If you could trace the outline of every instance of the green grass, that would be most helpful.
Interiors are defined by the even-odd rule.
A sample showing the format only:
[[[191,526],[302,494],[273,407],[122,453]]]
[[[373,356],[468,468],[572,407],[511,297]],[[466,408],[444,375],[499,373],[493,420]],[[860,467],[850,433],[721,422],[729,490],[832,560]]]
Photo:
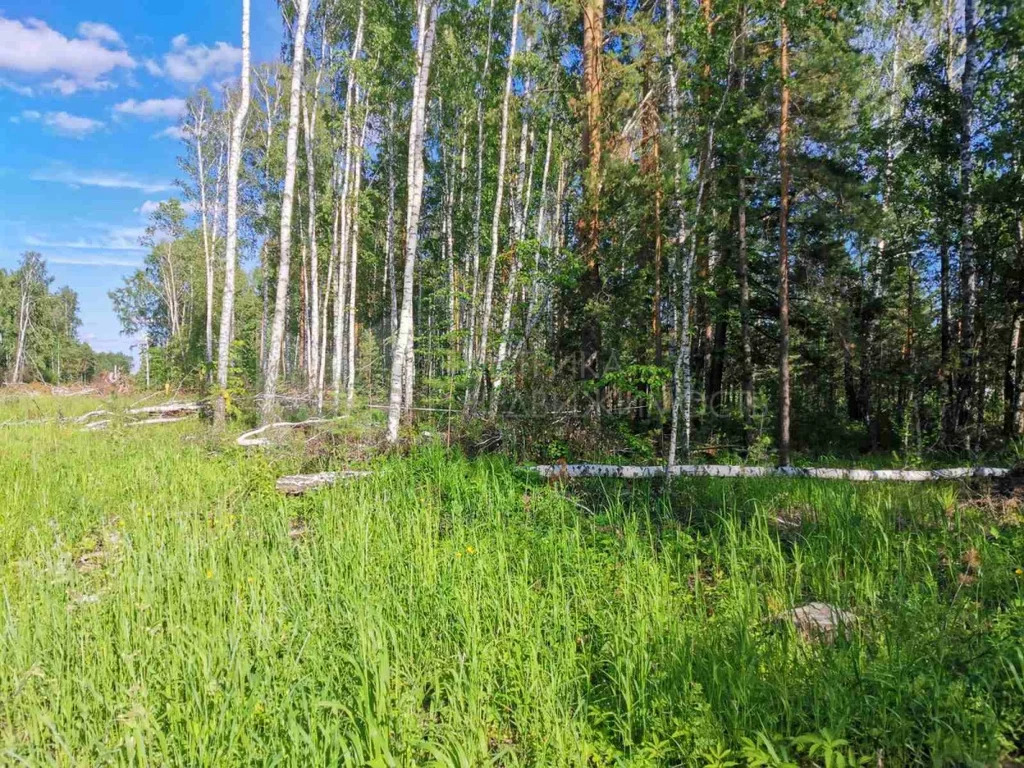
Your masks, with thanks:
[[[298,454],[243,452],[197,423],[92,433],[55,423],[0,430],[0,765],[575,765],[838,764],[830,748],[887,764],[994,764],[1024,740],[1024,577],[1024,531],[951,506],[951,487],[770,480],[680,480],[670,502],[652,485],[600,483],[559,488],[520,475],[500,459],[467,460],[427,445],[406,458],[380,460],[373,477],[302,498],[281,498],[272,489],[276,475],[307,468]],[[809,643],[765,620],[776,612],[813,599],[831,602],[861,617],[852,639],[831,646]],[[770,521],[792,507],[817,513],[796,535],[780,535]],[[961,584],[962,556],[972,549],[980,563]],[[27,407],[0,402],[0,423]]]

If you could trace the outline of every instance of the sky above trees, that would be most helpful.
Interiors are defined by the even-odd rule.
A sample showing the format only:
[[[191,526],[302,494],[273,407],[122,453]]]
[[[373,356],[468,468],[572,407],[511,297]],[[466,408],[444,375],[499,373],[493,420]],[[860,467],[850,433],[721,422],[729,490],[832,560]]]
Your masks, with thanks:
[[[73,285],[81,297],[82,339],[102,350],[127,351],[134,340],[123,337],[106,293],[139,265],[146,250],[137,242],[156,203],[175,194],[174,180],[181,175],[175,160],[180,151],[177,123],[188,93],[200,84],[216,89],[220,82],[237,76],[240,58],[237,5],[183,0],[174,3],[152,0],[133,4],[104,1],[89,3],[13,0],[0,7],[0,145],[6,149],[0,161],[0,268],[13,269],[26,249],[42,252],[57,283]],[[252,23],[253,62],[278,57],[282,33],[280,13],[274,0],[253,0]]]

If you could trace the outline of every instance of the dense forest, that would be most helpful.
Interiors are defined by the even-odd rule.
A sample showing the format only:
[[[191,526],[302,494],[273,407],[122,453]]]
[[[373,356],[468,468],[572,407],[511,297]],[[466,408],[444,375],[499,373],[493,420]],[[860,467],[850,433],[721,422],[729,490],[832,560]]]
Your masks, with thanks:
[[[388,406],[390,440],[414,407],[442,409],[465,425],[515,421],[576,435],[597,424],[667,461],[719,447],[770,455],[787,465],[791,450],[977,451],[1004,444],[1024,431],[1024,381],[1020,349],[1024,283],[1024,83],[1018,63],[1024,44],[1024,6],[1009,0],[818,0],[659,2],[508,0],[400,3],[282,2],[282,62],[249,64],[247,7],[243,15],[243,76],[220,92],[194,91],[181,124],[181,199],[164,202],[151,217],[146,265],[110,295],[125,332],[145,339],[140,364],[147,381],[208,387],[222,407],[259,392],[264,420],[298,397],[317,410],[344,408],[356,398]]]
[[[38,252],[30,251],[23,254],[17,268],[10,271],[0,269],[0,378],[4,383],[41,382],[56,384],[91,381],[98,375],[109,372],[128,373],[131,368],[131,357],[121,353],[99,352],[78,339],[78,330],[81,325],[78,294],[67,285],[51,292],[52,278],[48,273],[46,262]]]

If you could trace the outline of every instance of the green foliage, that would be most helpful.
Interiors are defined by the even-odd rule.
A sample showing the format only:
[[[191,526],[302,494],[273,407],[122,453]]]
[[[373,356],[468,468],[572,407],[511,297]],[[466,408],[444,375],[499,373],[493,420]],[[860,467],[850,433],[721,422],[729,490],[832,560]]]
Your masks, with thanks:
[[[278,475],[311,468],[298,450],[306,437],[262,454],[242,451],[196,422],[94,434],[55,423],[0,430],[0,544],[0,699],[0,752],[8,762],[39,763],[59,753],[67,763],[246,764],[273,758],[283,763],[412,765],[855,766],[881,759],[888,765],[994,763],[1018,754],[1024,712],[1024,576],[1024,537],[1019,526],[994,522],[956,497],[956,488],[776,480],[687,480],[663,494],[646,485],[602,482],[549,485],[516,472],[502,459],[465,459],[432,446],[373,462],[374,476],[304,497],[282,499],[272,488]],[[860,617],[851,638],[830,645],[811,643],[770,623],[775,613],[810,600],[829,601]],[[2,402],[0,421],[125,407],[126,401],[43,397]],[[804,509],[798,531],[779,530],[776,517]],[[365,430],[375,415],[355,411],[351,420]]]

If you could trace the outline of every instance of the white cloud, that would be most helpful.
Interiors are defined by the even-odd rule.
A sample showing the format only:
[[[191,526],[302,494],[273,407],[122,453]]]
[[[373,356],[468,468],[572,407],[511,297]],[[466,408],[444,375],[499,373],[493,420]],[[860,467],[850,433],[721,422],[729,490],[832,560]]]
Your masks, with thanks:
[[[108,90],[115,87],[111,81],[103,79],[99,79],[89,82],[80,82],[68,77],[61,76],[49,82],[45,83],[41,86],[47,90],[56,91],[65,96],[71,95],[82,89],[89,90]]]
[[[102,128],[105,124],[101,121],[85,117],[70,114],[64,111],[41,113],[36,110],[23,110],[19,120],[12,118],[16,122],[23,120],[29,122],[40,122],[58,135],[74,138],[81,138]]]
[[[53,264],[83,266],[110,267],[114,266],[121,267],[142,267],[142,262],[130,259],[121,259],[110,257],[101,256],[93,257],[86,256],[84,257],[48,257],[47,262]]]
[[[40,248],[105,251],[143,251],[147,249],[139,245],[139,240],[145,233],[145,229],[141,227],[111,226],[102,225],[103,234],[92,237],[81,237],[71,240],[52,240],[31,235],[25,237],[24,242],[27,246]]]
[[[22,96],[29,97],[34,96],[34,89],[30,86],[17,83],[6,78],[0,77],[0,89],[8,90]]]
[[[144,119],[153,119],[166,118],[175,119],[181,115],[185,108],[185,100],[180,98],[167,98],[163,99],[149,99],[141,101],[129,99],[114,106],[114,114],[135,116]]]
[[[173,80],[190,83],[196,83],[211,75],[225,76],[233,73],[241,62],[241,50],[224,42],[216,42],[212,47],[202,44],[190,45],[186,35],[182,34],[172,39],[170,52],[164,56],[162,71]]]
[[[91,186],[100,188],[137,190],[151,194],[158,192],[168,191],[174,188],[170,184],[141,179],[122,172],[80,171],[68,168],[51,168],[35,171],[30,178],[35,181],[60,183],[72,186]]]
[[[170,126],[153,134],[152,138],[159,139],[165,138],[175,140],[185,140],[189,134],[185,128],[178,126]]]
[[[157,76],[163,76],[163,70],[155,60],[151,59],[145,59],[143,63],[145,68],[150,75]]]
[[[124,47],[124,43],[119,33],[109,25],[104,23],[85,21],[79,24],[77,30],[80,37],[96,41],[109,43],[115,46]]]
[[[62,76],[49,85],[65,94],[81,88],[110,87],[109,82],[102,77],[119,68],[133,69],[137,63],[125,50],[108,48],[110,41],[91,37],[69,38],[51,28],[43,21],[31,18],[21,21],[0,17],[0,70],[36,75],[54,73]],[[97,27],[87,27],[91,34],[97,34]]]

